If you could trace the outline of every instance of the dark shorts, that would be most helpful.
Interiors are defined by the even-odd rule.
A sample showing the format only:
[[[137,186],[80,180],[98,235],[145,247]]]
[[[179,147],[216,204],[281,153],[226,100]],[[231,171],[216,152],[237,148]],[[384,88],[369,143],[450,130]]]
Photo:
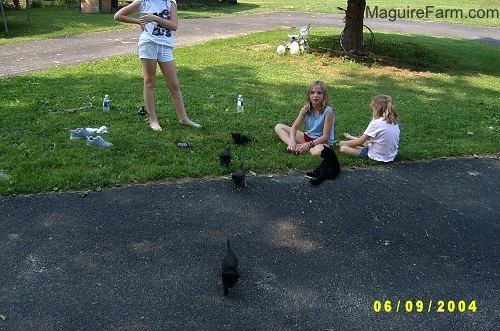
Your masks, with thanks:
[[[369,158],[368,155],[368,146],[364,147],[361,151],[360,150],[359,157],[363,159],[367,159]]]
[[[304,134],[304,138],[305,142],[309,142],[314,140],[316,138],[313,138],[309,137],[305,132]]]
[[[309,142],[314,140],[315,139],[317,138],[312,138],[305,133],[304,134],[304,138],[305,142]],[[332,148],[332,145],[327,142],[326,144],[323,144],[329,147],[330,148]]]

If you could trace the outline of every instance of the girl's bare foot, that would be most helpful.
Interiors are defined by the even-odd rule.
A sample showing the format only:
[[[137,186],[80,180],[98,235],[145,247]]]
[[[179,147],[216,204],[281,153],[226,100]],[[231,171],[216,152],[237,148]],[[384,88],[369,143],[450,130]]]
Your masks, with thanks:
[[[355,137],[348,133],[344,132],[343,134],[347,139],[352,140],[358,138],[356,137]]]
[[[197,123],[190,120],[191,119],[187,119],[185,120],[179,120],[179,123],[184,125],[189,126],[196,128],[201,128],[201,125]]]
[[[162,129],[158,122],[156,121],[150,121],[150,125],[151,129],[153,129],[155,131],[162,131]]]

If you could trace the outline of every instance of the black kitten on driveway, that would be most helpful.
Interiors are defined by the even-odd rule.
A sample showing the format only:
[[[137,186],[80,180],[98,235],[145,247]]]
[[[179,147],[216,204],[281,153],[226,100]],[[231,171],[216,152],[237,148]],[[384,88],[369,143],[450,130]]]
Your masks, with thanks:
[[[320,185],[324,180],[333,179],[339,175],[340,171],[340,164],[336,155],[335,151],[331,148],[325,146],[321,153],[322,161],[319,167],[318,167],[311,172],[307,172],[305,176],[311,177],[310,183],[315,186]]]
[[[238,260],[235,254],[231,248],[229,240],[227,242],[227,252],[222,261],[221,270],[221,274],[224,294],[226,297],[229,293],[229,288],[233,288],[237,282],[239,278],[238,267]]]

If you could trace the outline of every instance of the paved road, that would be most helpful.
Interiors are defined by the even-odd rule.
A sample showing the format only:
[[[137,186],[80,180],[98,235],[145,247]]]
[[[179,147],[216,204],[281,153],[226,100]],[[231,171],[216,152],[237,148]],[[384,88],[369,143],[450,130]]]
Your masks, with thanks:
[[[492,158],[460,158],[404,163],[366,169],[345,169],[337,179],[312,188],[301,173],[250,177],[247,189],[237,192],[229,178],[222,178],[110,189],[84,195],[74,192],[0,198],[0,312],[7,320],[0,320],[0,330],[12,331],[47,330],[428,330],[499,330],[500,213],[498,205],[500,174],[500,160]],[[219,267],[229,237],[240,260],[241,281],[226,299],[222,294]],[[391,301],[391,312],[374,312],[375,300]],[[420,298],[424,306],[416,306]]]
[[[41,70],[54,66],[67,66],[113,56],[134,53],[139,31],[136,26],[128,29],[80,35],[72,37],[11,45],[0,46],[0,77],[11,76],[33,71]],[[342,15],[330,14],[283,12],[274,13],[209,19],[196,19],[182,20],[179,30],[176,34],[177,46],[189,45],[206,41],[216,38],[222,38],[283,27],[287,28],[304,25],[311,23],[313,27],[343,27]],[[450,37],[484,42],[500,46],[500,29],[494,28],[475,27],[444,23],[411,21],[397,21],[393,22],[383,19],[368,19],[364,21],[376,31],[381,30]]]

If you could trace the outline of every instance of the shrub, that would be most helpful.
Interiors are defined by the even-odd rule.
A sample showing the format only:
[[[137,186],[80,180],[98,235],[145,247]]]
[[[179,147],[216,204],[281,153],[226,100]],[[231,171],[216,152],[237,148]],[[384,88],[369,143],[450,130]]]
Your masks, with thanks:
[[[31,0],[30,3],[30,7],[33,8],[43,8],[44,6],[44,1],[42,0]]]

